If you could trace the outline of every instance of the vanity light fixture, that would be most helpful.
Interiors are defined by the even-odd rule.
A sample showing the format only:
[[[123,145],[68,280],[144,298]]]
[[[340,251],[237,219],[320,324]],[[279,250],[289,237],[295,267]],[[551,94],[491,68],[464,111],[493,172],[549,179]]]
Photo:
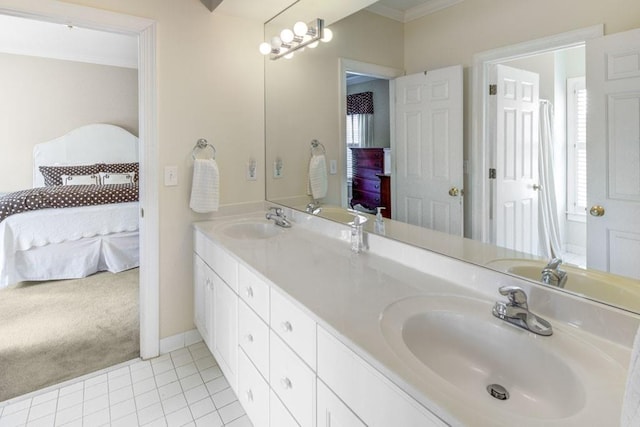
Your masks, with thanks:
[[[293,30],[286,28],[281,31],[279,35],[273,37],[270,42],[264,42],[260,44],[259,51],[264,55],[271,55],[270,60],[276,60],[283,57],[286,59],[292,58],[295,51],[303,51],[305,47],[314,48],[318,46],[319,41],[328,42],[333,38],[333,34],[331,30],[324,27],[324,21],[319,18],[310,23],[298,22],[293,26]]]

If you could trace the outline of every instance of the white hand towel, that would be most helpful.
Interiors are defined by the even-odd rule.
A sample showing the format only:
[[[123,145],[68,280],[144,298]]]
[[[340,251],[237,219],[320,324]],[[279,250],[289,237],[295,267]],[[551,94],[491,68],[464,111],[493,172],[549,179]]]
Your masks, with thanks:
[[[326,158],[324,154],[320,154],[311,156],[309,167],[308,194],[311,195],[314,200],[318,200],[322,198],[326,197],[328,188],[328,177],[326,165]]]
[[[640,327],[635,338],[630,360],[625,393],[622,407],[621,422],[621,427],[632,427],[640,425]]]
[[[195,159],[194,166],[191,196],[189,205],[192,210],[198,213],[205,213],[217,211],[219,206],[219,172],[217,164],[214,159]]]

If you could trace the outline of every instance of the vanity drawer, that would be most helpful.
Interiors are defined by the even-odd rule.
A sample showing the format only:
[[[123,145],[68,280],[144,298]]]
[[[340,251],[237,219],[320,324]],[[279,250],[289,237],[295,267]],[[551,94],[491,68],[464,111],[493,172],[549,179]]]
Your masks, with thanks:
[[[269,327],[243,302],[239,302],[238,337],[238,341],[240,346],[255,365],[261,374],[267,379],[269,378]]]
[[[313,427],[315,418],[316,380],[314,372],[272,331],[270,339],[270,379],[271,387],[294,417],[302,427]]]
[[[270,427],[300,427],[293,417],[285,407],[284,405],[272,390],[270,393],[270,411],[269,415],[270,419]],[[317,426],[320,427],[325,427],[323,426]]]
[[[416,427],[447,426],[444,422],[430,412],[362,359],[356,354],[322,328],[318,327],[318,376],[367,426],[387,426],[394,425],[406,427]]]
[[[268,385],[260,375],[249,359],[241,349],[238,358],[238,398],[254,427],[269,427],[269,408],[270,390]]]
[[[314,371],[316,366],[316,323],[306,314],[288,299],[273,289],[271,289],[271,328],[303,359]]]
[[[238,291],[239,295],[265,322],[269,323],[269,285],[252,272],[245,266],[240,264],[238,267]]]

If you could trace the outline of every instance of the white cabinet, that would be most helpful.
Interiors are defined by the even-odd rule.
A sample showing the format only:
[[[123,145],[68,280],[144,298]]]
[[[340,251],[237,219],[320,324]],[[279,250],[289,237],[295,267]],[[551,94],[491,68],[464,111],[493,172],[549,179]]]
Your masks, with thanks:
[[[322,381],[318,380],[317,384],[317,427],[367,427],[338,397],[322,382]]]
[[[338,427],[391,426],[414,427],[444,426],[443,422],[320,326],[301,305],[238,261],[223,247],[196,230],[194,238],[194,322],[255,427]]]
[[[212,332],[209,328],[209,325],[212,324],[212,307],[209,302],[213,291],[213,284],[211,277],[214,273],[198,255],[194,255],[194,323],[200,334],[207,345],[211,345],[212,339]]]
[[[235,293],[218,275],[214,273],[213,278],[213,296],[212,300],[213,306],[213,345],[212,352],[225,376],[234,390],[237,390],[237,366],[238,340],[237,327],[238,299]]]

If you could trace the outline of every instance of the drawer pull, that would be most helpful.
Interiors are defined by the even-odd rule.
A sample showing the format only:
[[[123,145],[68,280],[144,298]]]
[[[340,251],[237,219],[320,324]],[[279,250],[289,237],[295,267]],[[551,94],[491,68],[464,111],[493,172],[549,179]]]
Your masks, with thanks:
[[[286,377],[281,379],[281,383],[284,389],[292,389],[292,383],[290,379]]]
[[[247,334],[246,336],[246,340],[250,343],[252,343],[254,340],[254,336],[253,338],[252,334]]]
[[[252,402],[254,400],[252,391],[250,390],[248,390],[246,394],[246,397],[248,402]]]
[[[282,331],[285,332],[292,332],[293,328],[291,323],[288,321],[286,321],[281,324]]]
[[[253,298],[254,294],[253,290],[251,286],[250,286],[246,288],[246,294],[248,298]]]

